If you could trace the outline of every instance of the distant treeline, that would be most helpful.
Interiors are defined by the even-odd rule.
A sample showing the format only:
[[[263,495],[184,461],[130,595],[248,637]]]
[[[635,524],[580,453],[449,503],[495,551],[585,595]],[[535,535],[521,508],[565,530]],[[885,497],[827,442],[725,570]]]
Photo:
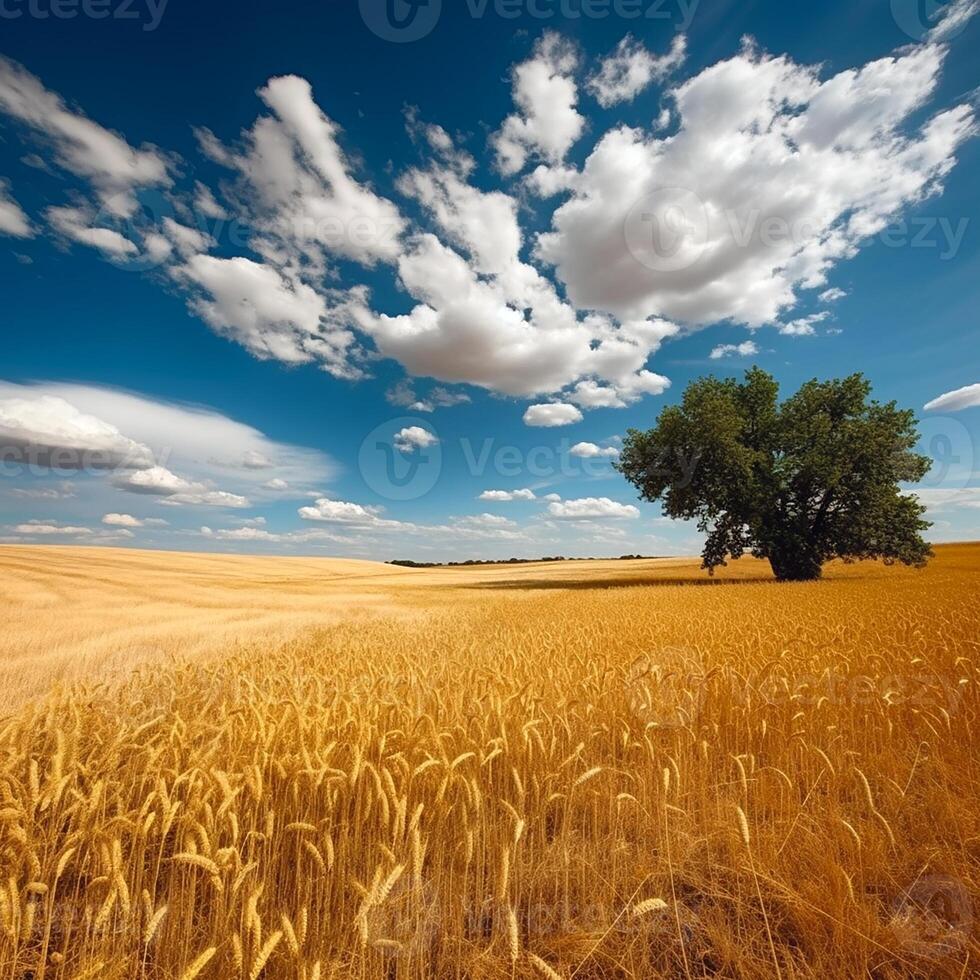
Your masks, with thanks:
[[[487,565],[534,563],[575,561],[612,560],[641,560],[657,556],[645,556],[637,554],[627,554],[615,559],[573,558],[562,556],[549,556],[538,558],[514,558],[494,560],[487,559],[446,562],[421,562],[409,560],[391,560],[386,563],[396,566],[414,568],[459,567]]]

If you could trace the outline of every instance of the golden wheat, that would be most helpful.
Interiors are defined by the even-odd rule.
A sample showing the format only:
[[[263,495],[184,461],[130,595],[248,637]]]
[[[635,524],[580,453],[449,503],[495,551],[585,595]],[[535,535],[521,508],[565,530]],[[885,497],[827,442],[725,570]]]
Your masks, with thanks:
[[[980,546],[954,546],[922,572],[867,564],[832,566],[819,584],[773,585],[758,562],[736,563],[713,585],[690,563],[615,563],[399,573],[357,565],[364,582],[334,581],[328,621],[316,620],[317,563],[235,560],[223,581],[220,559],[206,558],[186,603],[200,616],[214,579],[221,622],[213,650],[203,654],[207,626],[190,642],[175,590],[165,601],[180,624],[171,649],[165,631],[125,611],[126,629],[151,631],[157,656],[136,656],[129,670],[68,671],[73,587],[87,613],[76,640],[87,651],[97,603],[111,621],[122,585],[163,595],[164,570],[139,578],[132,569],[196,568],[192,557],[138,556],[37,549],[0,549],[0,582],[22,637],[33,614],[37,650],[49,625],[37,616],[38,603],[57,617],[58,658],[44,660],[0,718],[0,978],[43,980],[193,978],[204,980],[491,978],[856,977],[962,977],[980,970],[980,800],[980,611],[976,602]],[[265,602],[265,615],[289,625],[276,642],[264,629],[250,642],[226,629],[236,588],[243,607]],[[338,612],[341,594],[365,596],[365,606]]]

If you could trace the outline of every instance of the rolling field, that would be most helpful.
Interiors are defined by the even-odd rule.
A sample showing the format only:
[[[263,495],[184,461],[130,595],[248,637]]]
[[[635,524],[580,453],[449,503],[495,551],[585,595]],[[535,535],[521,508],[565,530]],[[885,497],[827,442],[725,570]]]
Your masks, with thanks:
[[[742,560],[709,579],[692,559],[413,570],[353,561],[203,556],[71,548],[0,548],[0,979],[385,978],[968,977],[980,969],[980,545],[952,545],[922,571],[868,564],[831,566],[820,583],[774,584],[765,564]]]

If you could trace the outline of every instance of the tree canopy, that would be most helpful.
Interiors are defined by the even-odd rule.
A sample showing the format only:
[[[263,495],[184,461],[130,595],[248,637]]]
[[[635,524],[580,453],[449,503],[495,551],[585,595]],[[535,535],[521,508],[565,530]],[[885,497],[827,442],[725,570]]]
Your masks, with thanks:
[[[661,501],[665,516],[695,520],[708,538],[702,556],[709,571],[747,552],[769,561],[778,580],[818,579],[827,560],[883,559],[887,563],[924,564],[932,552],[921,534],[931,525],[923,519],[924,509],[914,495],[902,493],[899,483],[920,481],[930,469],[930,458],[914,452],[918,439],[914,412],[870,399],[871,385],[860,373],[838,380],[806,382],[795,394],[780,403],[778,382],[768,372],[752,367],[742,380],[704,377],[688,385],[680,405],[664,407],[654,428],[647,431],[629,430],[617,467],[646,500]]]

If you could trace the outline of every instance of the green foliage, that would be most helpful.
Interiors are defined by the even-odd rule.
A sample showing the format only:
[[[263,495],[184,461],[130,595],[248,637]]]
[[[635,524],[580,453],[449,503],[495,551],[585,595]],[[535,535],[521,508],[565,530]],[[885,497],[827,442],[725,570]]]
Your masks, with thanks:
[[[801,580],[819,578],[822,563],[834,558],[848,560],[878,558],[922,566],[932,553],[920,534],[930,526],[915,495],[901,493],[898,483],[921,480],[930,468],[930,459],[914,452],[917,438],[915,413],[869,399],[871,384],[859,373],[840,380],[806,382],[798,392],[780,404],[778,382],[766,372],[753,367],[742,381],[704,377],[687,386],[681,405],[663,408],[655,427],[646,432],[630,429],[617,467],[647,501],[660,500],[666,516],[695,520],[708,537],[703,554],[704,566],[711,570],[747,552],[769,560],[778,579]]]

